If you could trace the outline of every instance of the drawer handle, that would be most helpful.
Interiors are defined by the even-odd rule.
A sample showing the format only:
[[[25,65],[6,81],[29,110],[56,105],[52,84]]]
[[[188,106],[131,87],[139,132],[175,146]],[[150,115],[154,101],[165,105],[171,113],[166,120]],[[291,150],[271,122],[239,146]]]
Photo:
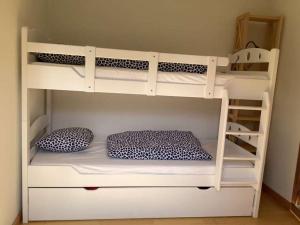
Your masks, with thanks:
[[[99,187],[84,187],[85,190],[92,191],[99,189]]]
[[[212,187],[196,187],[200,190],[208,190]]]

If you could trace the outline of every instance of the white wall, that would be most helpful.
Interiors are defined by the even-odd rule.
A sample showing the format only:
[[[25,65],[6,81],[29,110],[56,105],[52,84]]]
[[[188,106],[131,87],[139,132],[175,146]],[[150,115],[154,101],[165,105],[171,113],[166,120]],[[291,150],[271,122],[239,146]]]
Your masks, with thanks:
[[[0,113],[1,122],[0,131],[0,177],[1,181],[0,190],[0,225],[8,225],[12,224],[20,210],[21,188],[21,152],[20,147],[21,143],[20,130],[20,45],[20,28],[22,24],[38,27],[46,21],[45,11],[46,7],[46,1],[34,0],[0,0],[0,25],[1,29],[0,42],[0,104],[1,102]],[[38,110],[32,110],[37,114]]]
[[[285,16],[284,29],[282,40],[280,60],[275,97],[274,109],[272,119],[269,146],[267,158],[267,163],[265,173],[265,183],[285,198],[291,200],[298,152],[300,139],[300,90],[299,86],[300,82],[299,66],[300,52],[300,30],[298,29],[300,25],[300,1],[288,0],[284,1],[276,0],[272,0],[273,6],[272,10],[274,14],[281,14]]]
[[[147,129],[158,130],[190,130],[198,137],[204,139],[212,139],[217,137],[218,122],[218,118],[215,118],[215,114],[219,114],[220,110],[220,105],[218,100],[209,100],[190,98],[160,97],[152,97],[133,95],[129,96],[116,94],[97,94],[73,92],[54,92],[53,97],[54,108],[53,109],[53,129],[74,126],[81,126],[90,128],[98,136],[104,137],[113,133],[129,130],[143,130]]]
[[[166,52],[193,54],[226,56],[232,50],[236,16],[247,11],[259,13],[267,12],[267,1],[254,0],[230,0],[223,2],[216,0],[205,1],[193,0],[153,0],[149,1],[131,0],[122,1],[116,0],[107,1],[103,0],[62,0],[49,2],[48,12],[49,30],[53,42],[62,43],[99,46],[101,47]],[[117,95],[99,95],[91,100],[84,94],[75,94],[76,98],[67,94],[56,93],[54,104],[54,127],[70,124],[72,120],[79,120],[79,115],[86,111],[84,119],[80,122],[87,125],[91,124],[96,133],[105,133],[116,132],[126,129],[172,129],[190,129],[198,136],[204,138],[213,138],[217,136],[220,105],[216,102],[205,101],[198,99],[186,99],[158,98]],[[98,127],[86,118],[92,114],[99,125]],[[69,111],[78,113],[67,118],[62,114]],[[120,120],[113,110],[119,113],[125,111]],[[103,105],[93,106],[97,101]],[[115,119],[119,124],[112,123]],[[76,110],[76,106],[81,108]]]
[[[99,47],[144,50],[209,55],[226,55],[231,52],[233,44],[233,39],[235,31],[235,19],[238,15],[248,11],[261,14],[268,13],[269,1],[253,0],[228,0],[224,1],[216,0],[128,0],[124,1],[116,0],[62,0],[58,1],[49,1],[48,15],[49,19],[49,29],[54,41],[65,43],[88,45],[95,45]]]

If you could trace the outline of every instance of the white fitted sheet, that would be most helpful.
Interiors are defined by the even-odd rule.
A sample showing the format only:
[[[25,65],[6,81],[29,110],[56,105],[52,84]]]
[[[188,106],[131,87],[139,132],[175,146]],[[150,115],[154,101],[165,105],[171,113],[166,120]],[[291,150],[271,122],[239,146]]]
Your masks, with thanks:
[[[112,159],[107,156],[106,142],[102,139],[93,142],[87,150],[81,152],[71,153],[59,153],[43,152],[41,151],[37,152],[31,162],[31,165],[36,166],[71,166],[82,174],[148,174],[171,175],[208,175],[215,174],[215,165],[216,163],[215,158],[217,146],[217,140],[211,140],[201,141],[203,148],[213,156],[213,160],[207,161],[159,160],[134,160]],[[249,162],[226,161],[223,165],[227,168],[249,168],[254,166]],[[226,144],[226,148],[234,147],[232,142],[227,141]]]
[[[96,79],[119,80],[134,81],[147,82],[147,75],[148,75],[147,71],[120,68],[100,67],[96,67]],[[206,74],[189,73],[181,72],[164,72],[158,71],[157,82],[164,83],[192,84],[199,85],[203,85],[207,83],[207,78]],[[32,65],[63,67],[68,67],[72,68],[77,75],[81,77],[85,76],[85,66],[79,66],[60,64],[49,63],[37,62],[33,62]],[[227,81],[234,78],[232,76],[228,76],[224,74],[217,75],[216,84],[219,85],[223,85]]]

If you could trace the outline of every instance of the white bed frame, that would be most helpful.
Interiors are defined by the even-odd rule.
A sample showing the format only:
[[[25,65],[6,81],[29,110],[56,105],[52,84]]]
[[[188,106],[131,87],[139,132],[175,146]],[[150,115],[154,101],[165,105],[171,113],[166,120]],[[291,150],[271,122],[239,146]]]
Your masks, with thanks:
[[[272,106],[279,55],[279,49],[269,51],[262,49],[245,49],[227,57],[199,56],[107,49],[100,48],[40,43],[35,31],[23,27],[22,32],[22,152],[23,202],[23,222],[26,223],[30,220],[56,220],[122,218],[198,217],[217,216],[258,216],[260,198]],[[81,174],[69,166],[33,166],[29,163],[35,153],[34,141],[43,133],[51,131],[51,90],[61,90],[129,94],[207,98],[216,98],[222,100],[216,160],[216,171],[214,175],[115,175]],[[100,79],[95,79],[95,57],[101,57],[121,59],[143,60],[149,62],[148,79],[144,82],[132,80]],[[192,84],[165,83],[157,81],[157,73],[158,62],[169,62],[207,65],[208,69],[205,82],[196,85]],[[75,55],[85,56],[86,60],[84,77],[80,76],[69,65],[43,64],[35,64],[30,54],[35,52]],[[258,132],[251,131],[241,125],[227,121],[229,109],[250,110],[257,110],[261,111],[260,127]],[[30,122],[29,113],[29,102],[28,93],[30,89],[46,89],[46,114]],[[217,73],[217,66],[230,67],[231,63],[269,63],[267,72],[241,71],[229,71],[225,74]],[[233,135],[256,147],[258,151],[256,155],[242,151],[231,151],[225,148],[226,135]],[[233,106],[228,103],[230,99],[262,100],[262,107],[246,106]],[[222,168],[225,160],[249,161],[253,162],[253,168]],[[211,187],[205,190],[197,187]]]

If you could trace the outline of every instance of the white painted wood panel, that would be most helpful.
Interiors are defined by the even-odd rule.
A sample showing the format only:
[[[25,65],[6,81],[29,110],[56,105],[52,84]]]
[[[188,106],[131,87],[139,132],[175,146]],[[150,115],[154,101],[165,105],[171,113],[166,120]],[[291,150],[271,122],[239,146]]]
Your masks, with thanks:
[[[195,186],[215,186],[215,174],[189,175],[168,175],[146,174],[81,174],[76,169],[71,166],[28,166],[28,183],[29,187],[78,187],[93,186],[110,187],[143,186],[184,186],[188,187]],[[254,168],[248,167],[240,167],[236,168],[232,167],[224,167],[222,173],[226,178],[253,177],[254,172]]]
[[[136,174],[109,174],[105,175],[101,174],[81,174],[75,169],[71,166],[28,166],[28,182],[30,187],[79,187],[92,186],[113,187],[124,186],[122,187],[131,186],[214,186],[214,174],[206,175],[158,175]]]
[[[71,66],[47,65],[40,66],[40,65],[29,64],[25,67],[27,68],[27,73],[26,77],[27,83],[27,88],[46,89],[59,90],[85,91],[85,81],[84,77],[80,76]]]
[[[216,191],[215,189],[201,190],[197,188],[183,188],[177,187],[165,188],[149,187],[143,188],[100,188],[96,190],[87,190],[83,188],[30,188],[29,193],[29,220],[73,220],[96,219],[142,218],[192,217],[234,216],[251,216],[254,193],[254,188],[224,188],[220,191]]]

